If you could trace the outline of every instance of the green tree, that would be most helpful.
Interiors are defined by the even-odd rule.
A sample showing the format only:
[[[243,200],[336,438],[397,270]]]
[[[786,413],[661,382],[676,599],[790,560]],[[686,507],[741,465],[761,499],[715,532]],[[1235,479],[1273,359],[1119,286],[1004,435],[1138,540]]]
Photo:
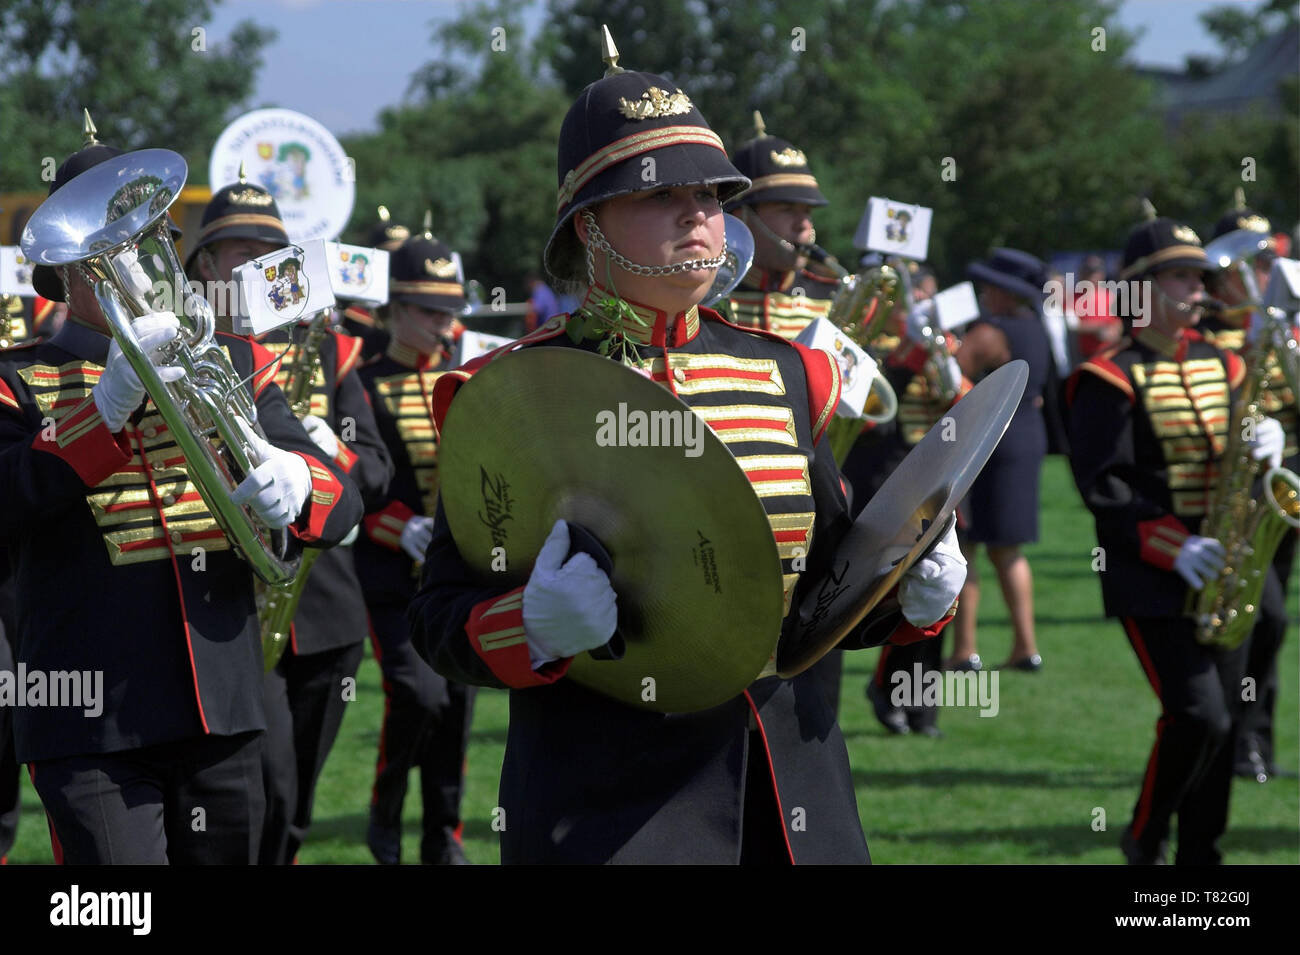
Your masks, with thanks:
[[[1278,80],[1275,109],[1266,101],[1230,112],[1209,110],[1189,113],[1169,132],[1169,147],[1174,159],[1169,177],[1163,185],[1169,208],[1204,231],[1202,238],[1208,239],[1210,226],[1229,208],[1235,187],[1243,187],[1249,205],[1269,218],[1275,230],[1292,230],[1300,217],[1300,183],[1296,180],[1300,164],[1300,77],[1289,71]],[[1286,62],[1300,61],[1300,13],[1292,1],[1270,0],[1253,12],[1233,6],[1216,7],[1202,15],[1202,21],[1220,43],[1220,55],[1205,58],[1205,78],[1213,84],[1215,73],[1237,65],[1249,51],[1260,44],[1282,38],[1289,46]]]
[[[380,112],[378,133],[349,138],[345,144],[357,163],[358,201],[350,227],[358,240],[375,220],[376,205],[387,204],[396,219],[417,231],[426,209],[432,211],[432,232],[462,253],[468,277],[480,279],[487,287],[504,286],[512,299],[521,297],[525,273],[540,269],[541,251],[554,222],[555,144],[568,101],[555,84],[545,80],[544,45],[526,37],[522,19],[527,0],[495,0],[436,28],[434,38],[441,55],[413,77],[414,102]]]
[[[1222,49],[1222,63],[1226,64],[1241,59],[1249,50],[1268,37],[1281,30],[1300,22],[1300,14],[1293,0],[1269,0],[1254,11],[1235,4],[1214,7],[1199,16],[1204,28],[1216,38]]]
[[[848,259],[848,243],[869,195],[882,195],[935,208],[930,257],[948,277],[956,278],[967,261],[1004,242],[1044,254],[1054,249],[1114,245],[1137,212],[1125,199],[1167,178],[1172,166],[1159,123],[1148,110],[1150,91],[1125,58],[1133,40],[1115,22],[1116,3],[1099,0],[1057,0],[1051,3],[971,2],[967,0],[685,0],[652,4],[635,0],[549,0],[557,74],[570,92],[599,77],[599,24],[608,22],[622,53],[621,66],[664,73],[690,94],[731,149],[752,136],[751,111],[761,109],[769,132],[792,140],[805,151],[831,205],[816,214],[822,243]]]
[[[89,108],[104,141],[124,149],[159,146],[177,150],[189,160],[192,182],[206,183],[209,149],[236,109],[252,94],[263,48],[275,37],[275,32],[242,20],[224,43],[209,42],[204,31],[218,0],[136,0],[130,3],[96,0],[8,0],[0,10],[0,138],[0,191],[42,189],[42,157],[51,156],[57,162],[81,146],[81,108]]]

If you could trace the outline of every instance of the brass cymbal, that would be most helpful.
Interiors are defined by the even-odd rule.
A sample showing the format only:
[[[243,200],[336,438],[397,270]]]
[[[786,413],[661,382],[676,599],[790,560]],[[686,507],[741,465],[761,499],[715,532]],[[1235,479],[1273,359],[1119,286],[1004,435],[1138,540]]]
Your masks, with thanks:
[[[439,448],[440,491],[449,526],[463,559],[486,581],[507,588],[526,583],[537,555],[557,518],[589,530],[609,554],[624,652],[619,660],[597,660],[587,653],[575,658],[566,677],[627,704],[661,712],[688,712],[718,705],[738,695],[756,678],[776,649],[783,618],[782,572],[773,533],[761,503],[739,464],[721,441],[688,406],[664,388],[617,362],[572,347],[537,347],[510,353],[486,365],[461,387],[446,416]],[[636,431],[636,422],[654,421],[661,427]]]
[[[874,495],[836,548],[831,571],[818,589],[809,592],[799,605],[797,627],[780,643],[776,673],[789,679],[812,665],[856,627],[946,530],[952,515],[1003,436],[1019,404],[1028,378],[1028,364],[1016,359],[995,370],[952,407],[915,446]]]

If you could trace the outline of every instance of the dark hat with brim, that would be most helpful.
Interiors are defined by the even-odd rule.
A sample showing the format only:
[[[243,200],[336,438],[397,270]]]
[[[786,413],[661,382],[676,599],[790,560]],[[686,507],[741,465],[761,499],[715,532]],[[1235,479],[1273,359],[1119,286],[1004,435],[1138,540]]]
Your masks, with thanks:
[[[392,221],[386,207],[379,206],[379,219],[370,229],[367,235],[366,244],[371,247],[380,249],[391,253],[397,250],[405,241],[411,237],[410,229],[406,226]]]
[[[464,286],[449,246],[425,233],[406,240],[389,257],[389,300],[409,303],[428,309],[460,313],[466,305]]]
[[[1127,280],[1177,267],[1189,267],[1207,271],[1213,269],[1199,237],[1190,226],[1167,217],[1160,217],[1141,222],[1131,230],[1126,242],[1121,264],[1120,278]]]
[[[73,154],[58,167],[48,192],[50,196],[83,172],[110,159],[122,155],[122,150],[105,144],[95,142]],[[37,265],[32,270],[32,284],[37,294],[52,301],[62,302],[65,298],[63,283],[54,267]]]
[[[828,204],[808,166],[805,154],[787,141],[776,136],[762,135],[741,146],[732,157],[732,163],[752,181],[749,191],[731,203],[728,210],[741,206],[770,202],[786,202],[817,206],[823,206]]]
[[[1270,220],[1248,207],[1239,207],[1225,213],[1215,224],[1211,236],[1212,241],[1232,231],[1244,230],[1261,233],[1268,237],[1271,243],[1275,246]]]
[[[1043,288],[1047,280],[1046,266],[1039,258],[1029,253],[1011,248],[994,248],[987,259],[974,261],[967,267],[967,275],[974,280],[996,286],[1024,299],[1027,303],[1036,308],[1041,306],[1044,294]]]
[[[726,203],[749,187],[749,180],[730,163],[721,140],[683,91],[662,76],[641,72],[621,72],[603,78],[584,89],[565,116],[558,145],[558,177],[557,222],[544,252],[544,262],[550,274],[565,282],[585,276],[584,251],[570,221],[580,210],[616,196],[687,185],[718,185],[719,200]]]
[[[196,255],[203,249],[217,242],[228,239],[251,239],[266,242],[277,247],[287,246],[290,241],[277,205],[269,192],[256,184],[241,181],[224,187],[215,194],[205,208],[198,233],[195,238],[193,247],[186,252],[185,271],[190,274]]]

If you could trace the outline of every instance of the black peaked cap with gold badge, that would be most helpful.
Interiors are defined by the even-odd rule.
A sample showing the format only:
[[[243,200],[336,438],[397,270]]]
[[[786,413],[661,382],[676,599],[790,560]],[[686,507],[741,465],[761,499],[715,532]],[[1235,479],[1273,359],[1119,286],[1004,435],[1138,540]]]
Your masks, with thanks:
[[[406,226],[391,221],[391,215],[386,206],[380,204],[377,208],[377,221],[371,227],[367,235],[366,244],[371,247],[380,249],[391,253],[398,249],[411,235],[410,229]]]
[[[1244,190],[1239,187],[1234,195],[1234,207],[1223,214],[1216,222],[1212,230],[1211,239],[1216,239],[1223,235],[1233,231],[1244,230],[1260,233],[1269,237],[1272,248],[1272,228],[1269,220],[1245,204]]]
[[[805,204],[811,206],[823,206],[828,204],[809,168],[805,153],[785,139],[767,134],[761,115],[755,110],[754,117],[757,136],[739,147],[732,158],[734,165],[752,181],[751,189],[728,208],[767,202],[788,202]]]
[[[465,293],[450,247],[426,232],[406,240],[390,255],[389,301],[408,302],[428,309],[460,313],[466,305]]]
[[[67,158],[57,169],[48,191],[50,196],[82,173],[99,164],[123,154],[122,150],[100,142],[95,138],[97,130],[87,110],[83,110],[83,148]],[[32,284],[38,295],[49,300],[61,302],[65,297],[63,285],[54,267],[37,265],[33,268]]]
[[[205,207],[200,227],[192,248],[187,251],[185,267],[187,273],[191,272],[194,259],[202,249],[216,242],[227,239],[253,239],[287,247],[290,243],[278,206],[270,193],[260,186],[246,182],[242,168],[239,181],[219,189]]]
[[[1207,271],[1212,268],[1199,237],[1191,227],[1172,218],[1158,217],[1140,223],[1131,230],[1126,242],[1122,259],[1120,279],[1137,278],[1166,269],[1178,267],[1191,267]]]
[[[557,221],[544,253],[546,267],[558,280],[580,280],[585,274],[584,251],[571,225],[572,217],[583,209],[610,198],[653,189],[697,184],[718,186],[720,201],[730,201],[749,187],[749,181],[727,158],[725,147],[688,95],[665,77],[651,73],[623,71],[617,65],[618,55],[606,30],[605,58],[610,67],[605,76],[584,89],[566,114],[559,139]]]

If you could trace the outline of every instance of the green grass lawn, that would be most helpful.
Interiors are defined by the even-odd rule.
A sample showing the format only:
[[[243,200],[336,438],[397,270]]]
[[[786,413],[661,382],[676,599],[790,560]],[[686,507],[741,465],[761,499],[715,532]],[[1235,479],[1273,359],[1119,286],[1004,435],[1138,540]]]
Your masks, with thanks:
[[[1121,863],[1118,841],[1131,811],[1154,732],[1158,705],[1117,622],[1102,618],[1099,586],[1090,567],[1094,532],[1061,459],[1052,458],[1044,470],[1041,543],[1027,550],[1034,574],[1039,647],[1046,663],[1040,674],[1008,673],[1000,675],[1000,711],[995,718],[980,718],[976,708],[951,708],[940,714],[944,739],[888,736],[873,718],[862,693],[879,651],[847,655],[841,719],[851,759],[862,821],[875,862],[884,863]],[[361,863],[371,861],[363,839],[383,700],[377,666],[368,657],[361,668],[356,695],[318,789],[315,826],[300,854],[301,863]],[[1300,854],[1300,786],[1295,775],[1298,749],[1296,596],[1292,587],[1289,635],[1280,660],[1281,696],[1276,722],[1278,762],[1289,773],[1262,785],[1242,779],[1234,783],[1230,828],[1221,845],[1229,863],[1296,863]],[[496,863],[499,854],[491,823],[506,732],[506,693],[481,690],[474,721],[464,816],[467,852],[474,863]],[[980,576],[985,585],[978,649],[987,662],[1005,659],[1011,644],[1010,627],[991,566],[984,561]],[[48,862],[51,856],[37,797],[24,778],[24,813],[11,862]],[[419,860],[418,775],[408,796],[403,859]],[[1105,832],[1092,828],[1097,808],[1105,810]]]

